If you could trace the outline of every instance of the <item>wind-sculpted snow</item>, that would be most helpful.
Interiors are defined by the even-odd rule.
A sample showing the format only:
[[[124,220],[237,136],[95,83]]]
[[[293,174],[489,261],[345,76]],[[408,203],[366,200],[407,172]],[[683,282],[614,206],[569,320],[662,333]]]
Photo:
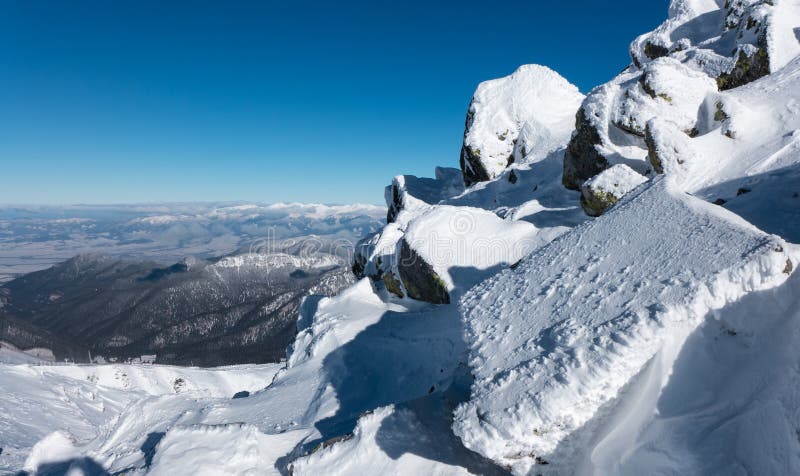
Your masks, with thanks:
[[[576,452],[589,442],[593,431],[624,389],[652,358],[669,346],[678,346],[713,311],[721,308],[749,293],[781,285],[793,268],[786,245],[780,238],[766,235],[733,214],[682,193],[671,181],[660,179],[622,201],[607,215],[576,229],[526,258],[516,270],[507,270],[470,291],[459,303],[469,328],[470,362],[475,378],[470,401],[457,409],[454,429],[468,447],[523,475],[532,472],[569,472],[576,462]]]
[[[510,76],[480,84],[469,109],[459,170],[438,168],[434,179],[398,175],[386,190],[387,224],[379,231],[374,208],[287,205],[154,209],[129,217],[124,234],[111,234],[114,247],[136,251],[134,236],[172,238],[165,250],[181,244],[197,251],[233,246],[241,252],[213,263],[185,261],[188,274],[202,267],[223,285],[233,276],[246,283],[244,297],[277,283],[257,277],[288,276],[290,287],[258,310],[298,321],[284,367],[251,367],[229,385],[195,370],[179,377],[159,367],[147,380],[128,367],[0,366],[1,382],[13,390],[0,394],[0,468],[67,469],[63,464],[115,474],[440,474],[577,474],[638,476],[645,474],[800,474],[798,343],[800,339],[800,277],[797,273],[800,233],[800,60],[798,1],[790,0],[673,0],[667,21],[631,44],[632,65],[584,98],[565,80],[545,67],[524,66]],[[91,216],[71,213],[51,223],[36,222],[27,211],[4,211],[21,219],[23,235],[37,238],[36,227],[86,236],[108,232]],[[341,273],[328,273],[340,257],[337,239],[363,235],[351,267],[360,280],[334,297]],[[149,268],[144,280],[178,279],[181,269]],[[176,336],[210,324],[200,315],[174,328]],[[222,296],[213,286],[180,302],[183,309],[201,304],[194,296]],[[303,290],[292,284],[307,278],[311,269],[321,280]],[[5,359],[30,363],[31,355],[6,349]],[[2,310],[15,308],[14,293],[1,292]],[[10,243],[9,226],[0,221],[0,244]],[[275,236],[263,236],[266,224],[278,224]],[[48,307],[49,292],[34,301]]]
[[[278,365],[246,366],[205,369],[157,366],[115,365],[54,365],[41,362],[21,365],[0,364],[0,380],[4,384],[0,403],[0,474],[14,474],[22,468],[35,474],[68,474],[69,465],[91,464],[93,468],[115,467],[135,472],[144,467],[143,450],[149,434],[163,436],[163,428],[182,413],[196,408],[198,400],[230,399],[237,392],[258,390],[269,384],[278,369]],[[115,448],[112,455],[104,450],[104,446]]]

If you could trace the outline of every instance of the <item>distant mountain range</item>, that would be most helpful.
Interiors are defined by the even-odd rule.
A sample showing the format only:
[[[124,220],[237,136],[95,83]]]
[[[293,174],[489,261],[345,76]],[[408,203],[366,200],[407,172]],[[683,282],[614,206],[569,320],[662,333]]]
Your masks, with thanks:
[[[271,362],[280,360],[294,336],[298,308],[303,298],[309,295],[332,295],[355,281],[343,258],[327,253],[317,253],[307,256],[279,253],[265,254],[248,253],[212,260],[189,259],[164,268],[153,262],[128,260],[97,254],[81,255],[45,270],[34,272],[13,280],[0,287],[0,339],[22,348],[49,347],[58,357],[88,362],[90,356],[124,360],[155,354],[159,363],[208,366],[249,362]]]
[[[372,205],[270,204],[238,203],[185,203],[130,205],[18,206],[0,206],[0,283],[33,271],[38,271],[83,253],[101,253],[122,258],[156,261],[163,264],[176,262],[188,256],[208,258],[239,252],[289,239],[317,236],[327,241],[353,242],[381,227],[386,213],[385,208]]]
[[[57,358],[88,362],[90,356],[125,360],[155,354],[159,363],[209,366],[249,362],[274,362],[281,358],[294,335],[298,307],[303,297],[314,294],[331,295],[354,281],[349,268],[354,242],[382,226],[386,208],[369,205],[334,206],[311,204],[188,203],[182,204],[45,207],[0,206],[0,339],[23,349],[38,347],[50,348]]]

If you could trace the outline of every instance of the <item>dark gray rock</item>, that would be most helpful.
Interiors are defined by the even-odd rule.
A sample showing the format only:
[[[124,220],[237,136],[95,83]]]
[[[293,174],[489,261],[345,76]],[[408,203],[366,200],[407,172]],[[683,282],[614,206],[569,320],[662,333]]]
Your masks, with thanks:
[[[463,145],[461,150],[460,159],[460,165],[464,179],[465,186],[469,186],[476,183],[490,180],[490,177],[484,166],[480,160],[480,150],[474,149],[466,145]]]
[[[749,83],[770,74],[770,59],[766,47],[761,43],[755,52],[748,56],[744,50],[739,50],[736,64],[730,72],[720,75],[717,79],[718,88],[722,91],[732,89]]]
[[[598,174],[610,166],[606,158],[598,152],[596,146],[602,142],[599,133],[587,118],[585,110],[581,107],[576,116],[576,129],[565,152],[562,182],[565,187],[572,190],[580,190],[581,185],[590,178]]]
[[[450,304],[450,297],[444,282],[434,270],[432,266],[428,263],[403,239],[401,243],[400,259],[398,265],[398,272],[409,297],[418,300],[438,304]]]

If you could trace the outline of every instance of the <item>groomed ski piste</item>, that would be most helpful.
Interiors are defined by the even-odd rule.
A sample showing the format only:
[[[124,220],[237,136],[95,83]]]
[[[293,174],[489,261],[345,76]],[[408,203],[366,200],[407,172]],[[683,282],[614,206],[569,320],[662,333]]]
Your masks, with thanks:
[[[53,468],[128,474],[291,474],[295,475],[432,474],[622,474],[800,474],[800,282],[796,271],[800,255],[800,78],[798,1],[753,1],[673,0],[666,24],[632,42],[633,64],[617,78],[584,96],[549,68],[529,66],[479,87],[469,112],[461,170],[439,168],[434,179],[398,176],[386,192],[390,224],[358,246],[355,269],[365,277],[335,298],[307,297],[298,316],[298,334],[284,365],[202,369],[149,366],[69,366],[19,362],[0,366],[3,414],[0,421],[0,471],[46,474]],[[577,117],[576,130],[565,126],[565,117]]]

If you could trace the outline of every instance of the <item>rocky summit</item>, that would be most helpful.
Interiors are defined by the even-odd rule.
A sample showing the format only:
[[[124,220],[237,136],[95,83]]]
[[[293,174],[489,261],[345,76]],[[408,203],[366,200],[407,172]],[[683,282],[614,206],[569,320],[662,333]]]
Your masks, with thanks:
[[[336,295],[298,297],[305,277],[291,283],[281,304],[264,304],[255,294],[241,313],[291,312],[280,323],[294,332],[283,364],[203,370],[153,366],[57,366],[16,348],[0,349],[11,364],[0,365],[0,447],[0,470],[19,467],[32,472],[51,463],[53,453],[112,474],[390,474],[485,475],[800,474],[800,275],[800,39],[800,3],[793,0],[672,0],[664,23],[630,43],[630,64],[614,78],[583,93],[547,66],[523,65],[509,76],[480,83],[469,104],[462,146],[429,179],[400,174],[386,187],[387,221],[357,244],[350,268],[356,278]],[[67,310],[80,321],[66,291],[36,285],[25,295],[10,284],[0,294],[0,305],[22,316],[34,306]],[[180,267],[145,272],[143,282],[177,280],[187,286],[196,281]],[[153,332],[136,339],[138,345],[170,342],[165,322],[148,322]],[[205,264],[203,274],[231,276],[232,260]],[[187,297],[176,296],[163,302],[193,304],[218,288],[206,287]],[[74,405],[81,411],[38,418],[40,409]],[[249,270],[236,278],[245,293],[253,276]],[[87,335],[105,328],[103,322],[85,322]],[[322,265],[304,271],[319,276],[328,272]],[[124,275],[123,263],[105,266]],[[21,436],[12,433],[23,425],[32,430]],[[117,295],[98,284],[103,296]]]

